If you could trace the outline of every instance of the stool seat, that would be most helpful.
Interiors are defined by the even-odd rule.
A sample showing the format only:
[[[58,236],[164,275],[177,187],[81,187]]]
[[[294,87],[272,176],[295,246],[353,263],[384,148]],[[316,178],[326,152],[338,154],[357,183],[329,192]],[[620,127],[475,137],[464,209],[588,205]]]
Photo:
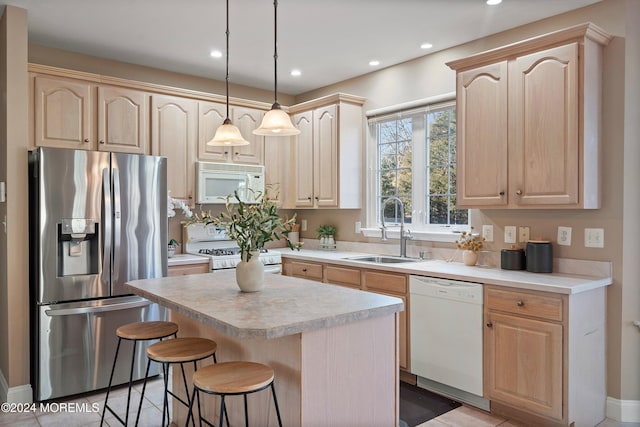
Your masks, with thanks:
[[[123,339],[132,340],[147,340],[164,338],[176,334],[178,330],[178,326],[175,322],[161,321],[146,321],[127,324],[120,327],[116,330],[117,336]]]
[[[192,337],[186,338],[179,338],[157,342],[147,348],[147,356],[151,359],[157,362],[168,363],[174,363],[189,362],[206,358],[213,355],[217,349],[217,343],[211,339]]]
[[[270,367],[266,365],[254,362],[240,361],[233,361],[215,364],[203,368],[194,373],[193,378],[193,383],[200,389],[204,391],[219,394],[237,394],[253,392],[265,388],[274,381],[274,370]]]

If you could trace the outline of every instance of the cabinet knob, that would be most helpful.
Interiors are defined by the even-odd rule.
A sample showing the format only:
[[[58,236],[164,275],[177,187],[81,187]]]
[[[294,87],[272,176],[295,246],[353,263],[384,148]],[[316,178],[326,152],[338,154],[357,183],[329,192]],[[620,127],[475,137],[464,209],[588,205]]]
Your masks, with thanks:
[[[492,328],[493,326],[493,325],[492,321],[490,321],[486,323],[486,325],[488,328]]]
[[[517,306],[519,307],[523,307],[525,305],[524,301],[520,300],[519,299],[516,303]]]
[[[310,195],[308,198],[308,200],[311,200],[312,199]]]
[[[228,155],[228,151],[224,151],[224,154],[227,155]]]
[[[104,140],[100,140],[99,143],[101,144],[105,144]]]
[[[315,200],[319,200],[319,197],[317,196],[316,195]]]
[[[499,192],[500,197],[501,196],[504,196],[506,194],[504,193],[506,192],[503,191]]]
[[[89,139],[87,138],[86,138],[82,141],[85,143],[89,143]]]
[[[516,193],[516,195],[522,195],[522,191],[521,190],[517,190]]]
[[[307,272],[307,268],[303,268],[302,271],[303,272]]]

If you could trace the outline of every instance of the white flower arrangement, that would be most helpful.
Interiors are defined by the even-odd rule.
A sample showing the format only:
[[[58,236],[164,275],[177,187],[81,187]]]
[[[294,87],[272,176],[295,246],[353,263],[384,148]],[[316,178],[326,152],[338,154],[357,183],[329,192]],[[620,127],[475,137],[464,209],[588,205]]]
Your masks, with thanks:
[[[175,199],[168,195],[167,213],[169,218],[174,217],[176,213],[174,209],[178,208],[182,210],[186,218],[189,218],[193,216],[192,212],[185,202],[183,200]]]

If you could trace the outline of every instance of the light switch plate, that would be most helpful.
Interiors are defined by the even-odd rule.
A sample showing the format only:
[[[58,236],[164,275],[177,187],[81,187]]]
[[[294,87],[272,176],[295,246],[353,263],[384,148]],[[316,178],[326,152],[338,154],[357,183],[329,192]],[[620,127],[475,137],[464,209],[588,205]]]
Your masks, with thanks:
[[[488,243],[489,242],[493,242],[493,225],[483,225],[482,228],[482,235]]]
[[[523,226],[519,227],[519,243],[525,243],[529,241],[530,237],[530,228],[527,226]]]
[[[361,233],[361,221],[356,221],[355,224],[355,233]]]
[[[558,245],[569,246],[571,245],[571,239],[572,229],[571,227],[567,227],[559,226],[558,228],[557,241]]]
[[[505,226],[504,231],[504,242],[507,243],[515,244],[516,242],[516,226]]]
[[[585,228],[585,247],[598,248],[604,248],[604,228]]]
[[[307,220],[305,219],[301,219],[301,231],[307,231]]]

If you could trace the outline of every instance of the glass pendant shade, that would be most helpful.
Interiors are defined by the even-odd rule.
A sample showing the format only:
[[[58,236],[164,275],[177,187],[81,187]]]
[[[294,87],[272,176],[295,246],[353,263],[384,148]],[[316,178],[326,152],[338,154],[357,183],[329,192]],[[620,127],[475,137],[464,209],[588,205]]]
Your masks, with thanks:
[[[213,139],[208,142],[207,141],[207,145],[214,146],[237,146],[250,145],[249,141],[245,140],[241,134],[240,130],[227,119],[222,125],[218,127],[214,136]]]
[[[274,104],[271,110],[266,113],[261,123],[260,127],[254,130],[253,133],[257,135],[272,136],[291,136],[300,134],[300,130],[294,127],[288,114],[282,110],[278,104]]]

